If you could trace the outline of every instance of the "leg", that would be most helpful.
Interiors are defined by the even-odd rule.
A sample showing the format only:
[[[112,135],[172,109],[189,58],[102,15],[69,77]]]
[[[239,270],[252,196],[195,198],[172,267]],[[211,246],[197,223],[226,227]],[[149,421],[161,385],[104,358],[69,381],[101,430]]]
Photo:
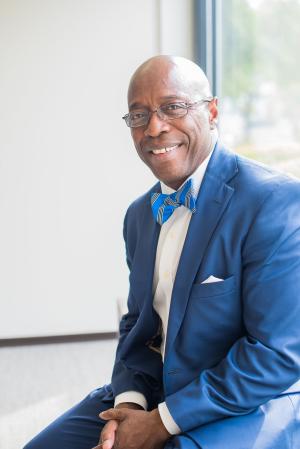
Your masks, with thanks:
[[[105,422],[98,417],[99,413],[104,410],[113,407],[113,396],[110,386],[107,385],[92,392],[82,401],[53,422],[25,446],[24,449],[90,449],[98,444],[101,430]]]
[[[167,443],[164,449],[201,449],[201,446],[196,441],[192,439],[186,434],[180,434],[182,435],[175,436],[170,439]]]
[[[216,421],[188,432],[186,433],[204,449],[295,449],[299,447],[300,441],[300,432],[297,436],[297,424],[300,418],[300,394],[286,395],[276,398],[261,406],[253,412],[248,414]]]

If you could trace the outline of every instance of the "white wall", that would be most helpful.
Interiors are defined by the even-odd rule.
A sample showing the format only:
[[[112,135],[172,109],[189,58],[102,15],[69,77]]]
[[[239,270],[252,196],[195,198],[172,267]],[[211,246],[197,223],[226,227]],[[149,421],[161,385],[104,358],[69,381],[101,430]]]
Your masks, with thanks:
[[[127,296],[127,269],[125,265],[122,231],[123,216],[128,204],[154,182],[153,176],[137,157],[130,139],[130,133],[120,118],[126,111],[126,93],[128,80],[134,69],[147,58],[158,53],[171,53],[192,57],[192,0],[0,0],[0,306],[0,338],[4,338],[111,331],[116,329],[116,298]],[[115,196],[115,204],[107,202],[105,191]]]

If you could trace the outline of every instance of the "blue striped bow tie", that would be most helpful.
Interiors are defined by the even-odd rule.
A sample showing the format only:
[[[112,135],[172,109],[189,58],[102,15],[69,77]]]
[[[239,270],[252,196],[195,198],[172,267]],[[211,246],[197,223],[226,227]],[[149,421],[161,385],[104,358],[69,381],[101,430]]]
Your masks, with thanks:
[[[195,199],[193,189],[192,181],[190,178],[179,190],[169,195],[160,193],[152,193],[151,198],[151,202],[152,212],[154,217],[157,222],[161,225],[168,220],[176,208],[182,205],[190,209],[193,214],[196,210],[195,203]]]

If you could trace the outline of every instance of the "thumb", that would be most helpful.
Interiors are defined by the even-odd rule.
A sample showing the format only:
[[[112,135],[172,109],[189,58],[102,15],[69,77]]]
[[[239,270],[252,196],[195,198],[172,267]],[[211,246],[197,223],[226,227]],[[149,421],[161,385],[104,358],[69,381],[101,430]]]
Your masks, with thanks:
[[[109,409],[100,413],[99,415],[102,419],[107,420],[116,419],[114,420],[122,421],[125,417],[126,413],[124,410],[120,409],[116,409],[110,408],[112,409]]]
[[[112,439],[107,439],[109,440],[105,440],[102,444],[102,449],[112,449],[114,442],[114,440]]]

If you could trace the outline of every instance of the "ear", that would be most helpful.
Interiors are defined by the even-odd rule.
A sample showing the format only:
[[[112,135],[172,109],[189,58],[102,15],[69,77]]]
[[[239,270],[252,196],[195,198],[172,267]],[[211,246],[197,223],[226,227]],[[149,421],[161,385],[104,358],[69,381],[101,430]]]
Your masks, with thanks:
[[[209,115],[209,121],[212,129],[216,126],[218,119],[218,98],[216,97],[214,97],[210,102],[208,105]]]

